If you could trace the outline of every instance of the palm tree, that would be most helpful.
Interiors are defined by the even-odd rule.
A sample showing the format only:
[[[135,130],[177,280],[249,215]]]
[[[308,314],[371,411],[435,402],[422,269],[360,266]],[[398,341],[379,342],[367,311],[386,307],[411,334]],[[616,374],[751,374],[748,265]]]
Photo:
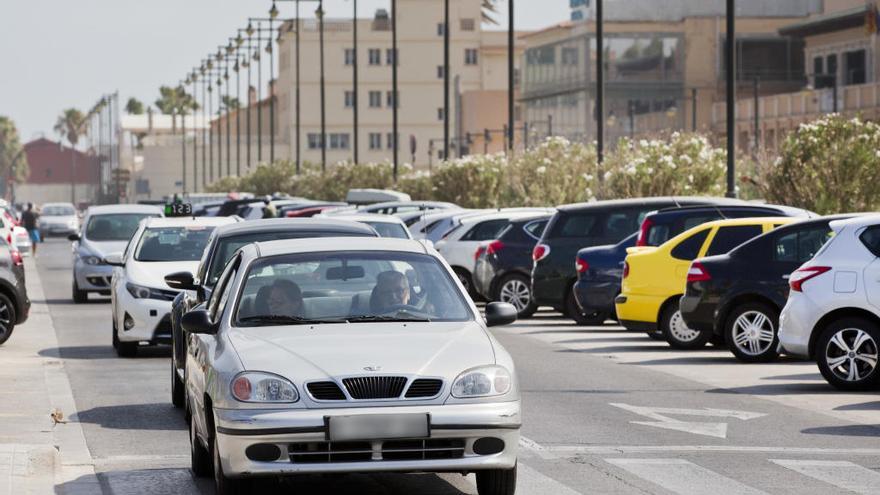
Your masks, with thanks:
[[[28,168],[27,157],[23,146],[20,141],[18,132],[14,122],[9,118],[5,116],[0,116],[0,174],[8,178],[8,183],[22,180],[27,177]],[[7,199],[12,199],[8,193]]]
[[[144,106],[142,102],[136,98],[132,97],[127,102],[125,108],[126,113],[130,115],[142,115],[144,112]]]
[[[227,113],[232,110],[236,110],[240,107],[240,103],[238,98],[223,95],[222,100],[222,107]]]
[[[66,138],[71,147],[71,155],[72,159],[71,170],[71,202],[76,204],[75,192],[76,176],[76,147],[80,137],[84,135],[86,131],[85,127],[86,119],[82,112],[75,108],[69,108],[64,110],[57,120],[53,130],[58,133],[62,140]]]
[[[163,114],[172,115],[172,132],[176,134],[176,115],[186,115],[192,110],[197,110],[199,107],[192,95],[188,94],[182,86],[173,87],[163,86],[160,89],[160,98],[155,101],[155,105]]]
[[[485,23],[496,25],[498,24],[497,20],[493,17],[498,13],[497,8],[498,0],[481,0],[481,7],[482,21]]]

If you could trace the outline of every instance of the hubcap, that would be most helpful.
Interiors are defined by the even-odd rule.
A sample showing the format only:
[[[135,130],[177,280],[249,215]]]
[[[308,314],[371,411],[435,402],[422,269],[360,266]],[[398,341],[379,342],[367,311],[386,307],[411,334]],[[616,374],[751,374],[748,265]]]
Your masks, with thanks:
[[[499,296],[500,301],[503,302],[512,304],[518,311],[522,311],[530,304],[530,292],[529,288],[525,283],[518,279],[512,279],[503,284]]]
[[[699,332],[688,328],[684,322],[680,311],[676,311],[672,316],[669,323],[670,333],[675,339],[681,342],[690,342],[694,340],[699,336]]]
[[[8,332],[11,322],[11,317],[9,307],[4,303],[0,303],[0,336],[4,336]]]
[[[826,363],[833,374],[842,380],[851,382],[863,380],[875,371],[878,361],[878,346],[874,339],[865,331],[855,328],[846,328],[835,333],[826,346]]]
[[[737,348],[745,354],[752,356],[758,356],[770,349],[773,344],[775,336],[775,331],[771,319],[766,315],[758,311],[748,311],[739,316],[735,321],[733,327],[733,341]]]

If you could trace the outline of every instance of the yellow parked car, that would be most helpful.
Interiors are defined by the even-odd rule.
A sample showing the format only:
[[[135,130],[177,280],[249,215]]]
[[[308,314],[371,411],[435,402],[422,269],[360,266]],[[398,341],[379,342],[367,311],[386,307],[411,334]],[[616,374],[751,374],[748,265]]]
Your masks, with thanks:
[[[679,308],[679,300],[682,295],[689,277],[698,277],[699,267],[691,269],[691,263],[695,258],[724,254],[743,243],[776,227],[798,221],[794,218],[770,217],[766,218],[744,218],[713,221],[695,227],[675,237],[658,247],[629,247],[624,266],[621,294],[615,299],[618,321],[629,330],[648,332],[652,336],[661,335],[672,347],[682,349],[695,349],[703,346],[712,338],[712,332],[702,332],[689,329],[683,321]]]

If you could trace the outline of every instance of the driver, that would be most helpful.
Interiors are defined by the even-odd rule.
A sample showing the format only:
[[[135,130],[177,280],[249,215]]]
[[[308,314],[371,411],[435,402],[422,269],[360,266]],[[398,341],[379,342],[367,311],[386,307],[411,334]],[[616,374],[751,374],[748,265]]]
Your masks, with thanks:
[[[372,311],[377,314],[381,314],[387,312],[396,306],[404,305],[408,305],[410,301],[410,286],[407,278],[403,273],[396,271],[386,271],[377,275],[377,282],[372,292],[370,300],[370,306]]]

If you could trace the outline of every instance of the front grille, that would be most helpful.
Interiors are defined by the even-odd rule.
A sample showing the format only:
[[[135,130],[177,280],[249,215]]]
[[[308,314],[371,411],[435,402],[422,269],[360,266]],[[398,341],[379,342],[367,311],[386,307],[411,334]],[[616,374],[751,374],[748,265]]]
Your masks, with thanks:
[[[387,399],[400,398],[407,381],[406,377],[394,376],[369,376],[367,377],[345,378],[343,382],[349,394],[352,398],[357,400],[380,399]]]
[[[297,464],[305,464],[349,462],[456,459],[464,457],[465,439],[426,439],[424,440],[399,440],[376,442],[377,448],[373,450],[373,442],[315,442],[290,444],[288,448],[291,462]]]
[[[335,382],[315,382],[307,384],[307,388],[311,396],[316,400],[331,401],[336,401],[345,400],[346,398],[343,392]]]
[[[443,384],[442,380],[436,379],[417,379],[412,383],[407,391],[405,398],[424,398],[433,397],[440,393]]]

